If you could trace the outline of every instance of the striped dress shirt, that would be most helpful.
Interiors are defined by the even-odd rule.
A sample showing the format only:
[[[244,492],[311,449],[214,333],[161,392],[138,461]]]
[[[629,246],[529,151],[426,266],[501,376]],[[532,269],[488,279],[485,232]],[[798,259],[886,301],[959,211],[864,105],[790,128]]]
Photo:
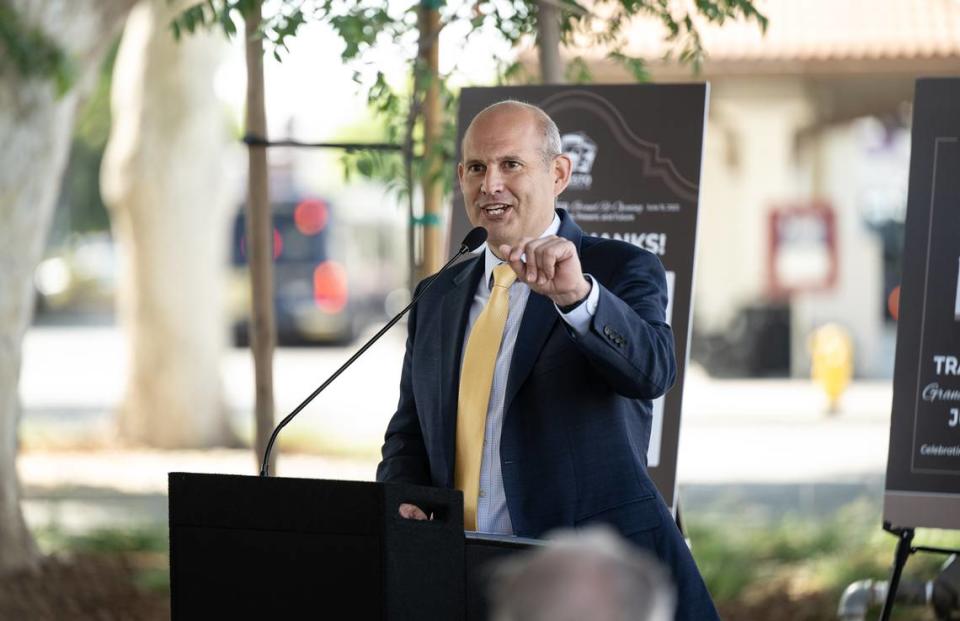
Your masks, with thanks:
[[[518,279],[511,286],[509,292],[509,308],[500,349],[497,355],[488,405],[481,462],[477,520],[478,532],[501,534],[514,534],[506,501],[500,459],[500,443],[504,412],[504,404],[507,380],[516,340],[530,290],[526,284]],[[467,338],[477,318],[486,304],[491,292],[493,268],[502,262],[484,245],[484,256],[485,266],[484,277],[478,285],[470,310],[467,327],[464,336],[463,349],[465,353]],[[596,309],[599,297],[599,289],[592,286],[586,302],[569,313],[560,316],[579,333],[585,332]],[[557,234],[560,224],[559,216],[555,215],[553,221],[540,237]]]

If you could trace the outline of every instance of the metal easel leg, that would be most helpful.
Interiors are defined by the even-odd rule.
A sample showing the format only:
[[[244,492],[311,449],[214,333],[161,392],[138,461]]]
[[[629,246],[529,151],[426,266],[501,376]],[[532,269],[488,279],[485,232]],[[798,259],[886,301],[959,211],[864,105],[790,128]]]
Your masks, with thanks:
[[[910,555],[913,551],[911,545],[915,532],[913,528],[897,529],[888,528],[885,524],[885,529],[898,536],[898,544],[895,553],[895,557],[886,597],[883,608],[881,612],[880,621],[889,621],[900,580],[903,569]]]

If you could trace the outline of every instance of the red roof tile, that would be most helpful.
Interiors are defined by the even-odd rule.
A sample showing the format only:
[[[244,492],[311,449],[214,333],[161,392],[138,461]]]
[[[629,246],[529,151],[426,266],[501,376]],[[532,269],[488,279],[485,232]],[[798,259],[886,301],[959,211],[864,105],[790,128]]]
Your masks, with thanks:
[[[960,0],[756,0],[755,5],[769,20],[767,32],[763,34],[756,22],[728,22],[721,27],[696,20],[709,61],[813,61],[863,59],[904,59],[960,57]],[[664,29],[660,23],[647,17],[635,21],[627,30],[629,38],[628,53],[651,60],[661,58],[671,47],[664,40]]]

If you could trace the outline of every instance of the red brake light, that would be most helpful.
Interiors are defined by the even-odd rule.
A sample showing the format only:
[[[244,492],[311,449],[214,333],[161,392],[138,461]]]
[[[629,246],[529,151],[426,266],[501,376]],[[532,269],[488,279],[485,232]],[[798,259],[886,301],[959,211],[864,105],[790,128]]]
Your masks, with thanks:
[[[276,260],[282,254],[283,248],[283,242],[282,237],[279,231],[274,227],[273,234],[273,259]]]
[[[324,229],[327,223],[329,214],[327,205],[324,201],[317,199],[305,199],[298,204],[294,211],[294,222],[299,232],[306,236],[315,235]]]
[[[339,263],[329,260],[321,263],[314,269],[314,301],[317,306],[328,313],[336,313],[342,311],[347,305],[347,275],[345,270]]]
[[[273,234],[273,259],[275,260],[282,254],[283,246],[283,241],[280,232],[274,227]],[[244,261],[248,260],[246,244],[246,236],[240,237],[240,253]]]

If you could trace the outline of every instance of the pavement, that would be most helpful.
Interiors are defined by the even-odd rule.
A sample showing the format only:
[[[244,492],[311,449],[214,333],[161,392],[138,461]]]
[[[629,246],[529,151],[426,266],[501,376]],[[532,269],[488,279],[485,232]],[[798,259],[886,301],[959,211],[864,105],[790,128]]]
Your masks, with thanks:
[[[844,393],[838,413],[826,415],[826,399],[808,379],[716,380],[692,364],[686,377],[678,473],[681,503],[688,518],[725,511],[773,520],[788,513],[822,515],[859,498],[879,504],[887,450],[892,389],[890,381],[857,381]],[[73,326],[46,325],[32,328],[25,338],[20,390],[24,413],[21,423],[22,448],[17,464],[24,490],[24,512],[32,526],[76,531],[107,526],[164,526],[166,522],[166,477],[172,471],[256,474],[258,463],[251,450],[165,451],[119,448],[112,438],[114,411],[122,396],[128,354],[121,332],[113,325]],[[360,480],[372,480],[383,431],[396,403],[404,334],[399,328],[378,343],[285,430],[302,452],[281,454],[277,473],[283,476]],[[279,348],[275,358],[277,416],[290,410],[356,349],[352,346]],[[252,364],[248,350],[230,349],[224,354],[221,368],[225,398],[234,427],[243,435],[252,427]]]

